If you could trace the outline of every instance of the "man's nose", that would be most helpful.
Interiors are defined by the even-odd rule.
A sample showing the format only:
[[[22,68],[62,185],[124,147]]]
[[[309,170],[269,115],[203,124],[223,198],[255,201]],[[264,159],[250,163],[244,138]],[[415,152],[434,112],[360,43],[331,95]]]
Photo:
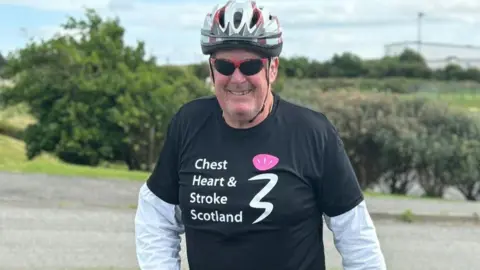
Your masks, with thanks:
[[[241,73],[239,69],[237,68],[231,76],[231,80],[230,81],[234,83],[241,83],[245,81],[246,80],[245,76]]]

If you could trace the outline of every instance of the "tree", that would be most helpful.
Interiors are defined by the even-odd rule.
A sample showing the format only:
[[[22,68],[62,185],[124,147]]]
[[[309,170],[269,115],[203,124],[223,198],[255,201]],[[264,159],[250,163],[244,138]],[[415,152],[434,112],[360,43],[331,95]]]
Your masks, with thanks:
[[[351,53],[344,53],[340,55],[335,54],[329,64],[331,68],[333,75],[344,77],[358,77],[366,75],[369,71],[364,67],[364,63],[361,58]]]
[[[480,143],[477,138],[476,140],[456,140],[454,152],[452,154],[452,158],[454,161],[454,165],[452,171],[452,178],[449,179],[449,184],[458,188],[467,200],[473,201],[480,200],[480,166],[479,168],[480,160]]]
[[[32,159],[44,151],[53,152],[64,161],[79,164],[96,165],[105,160],[110,161],[123,160],[131,170],[150,169],[160,148],[167,122],[178,107],[187,100],[207,94],[208,90],[203,83],[182,68],[165,68],[157,66],[154,58],[146,59],[144,42],[138,42],[135,47],[125,45],[123,39],[125,31],[118,19],[103,20],[94,10],[87,9],[85,19],[70,18],[62,27],[71,34],[58,35],[49,40],[37,43],[32,42],[12,56],[7,65],[5,74],[16,81],[15,86],[1,94],[8,106],[18,103],[26,103],[37,122],[26,129],[25,136],[28,158]]]
[[[3,55],[0,53],[0,71],[1,71],[3,67],[7,64],[7,62]]]

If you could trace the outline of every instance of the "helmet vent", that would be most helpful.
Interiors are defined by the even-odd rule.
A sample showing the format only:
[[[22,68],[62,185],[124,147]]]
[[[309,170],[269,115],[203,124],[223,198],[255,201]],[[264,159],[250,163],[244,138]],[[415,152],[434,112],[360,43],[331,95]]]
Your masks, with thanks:
[[[258,10],[255,10],[251,20],[249,28],[251,28],[257,24],[259,19],[260,15]]]
[[[219,24],[223,27],[225,27],[225,13],[223,9],[219,12]]]
[[[243,14],[242,12],[238,11],[237,10],[234,14],[234,27],[237,28],[238,28],[242,20]]]

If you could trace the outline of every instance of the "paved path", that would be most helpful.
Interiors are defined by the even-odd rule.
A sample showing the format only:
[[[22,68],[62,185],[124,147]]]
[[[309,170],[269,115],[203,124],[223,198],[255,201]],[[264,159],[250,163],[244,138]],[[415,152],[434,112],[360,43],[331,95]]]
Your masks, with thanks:
[[[135,255],[133,225],[134,209],[138,188],[142,184],[137,182],[78,179],[68,179],[60,177],[30,176],[0,173],[0,270],[31,269],[102,269],[137,269]],[[471,224],[447,224],[415,223],[411,224],[381,220],[377,220],[376,225],[384,253],[390,270],[417,269],[447,270],[451,269],[462,270],[477,269],[480,250],[480,226]],[[379,209],[402,210],[406,208],[417,209],[429,209],[434,206],[433,211],[454,210],[477,206],[461,202],[439,203],[424,201],[398,200],[394,202],[378,198],[373,198],[368,201],[372,211]],[[340,269],[341,263],[340,258],[332,243],[331,235],[326,228],[325,241],[329,269]]]
[[[93,269],[136,269],[133,224],[134,210],[95,208],[76,209],[56,208],[9,204],[2,202],[0,206],[1,219],[0,226],[0,270],[30,269]],[[389,270],[451,270],[469,270],[478,268],[478,254],[480,254],[480,226],[468,225],[452,225],[410,224],[386,221],[376,221],[378,232]],[[326,230],[325,244],[327,251],[327,265],[332,269],[341,269],[340,258],[332,243],[331,234]]]

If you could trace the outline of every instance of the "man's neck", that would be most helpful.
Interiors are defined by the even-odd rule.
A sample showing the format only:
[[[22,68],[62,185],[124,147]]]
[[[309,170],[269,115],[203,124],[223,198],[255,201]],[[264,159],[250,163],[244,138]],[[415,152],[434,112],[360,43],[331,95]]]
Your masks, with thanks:
[[[224,118],[228,125],[232,126],[232,127],[240,129],[245,129],[253,127],[259,124],[265,120],[273,109],[273,94],[274,93],[270,92],[266,101],[264,110],[256,117],[254,121],[250,123],[249,121],[238,121],[230,119],[224,115]]]

